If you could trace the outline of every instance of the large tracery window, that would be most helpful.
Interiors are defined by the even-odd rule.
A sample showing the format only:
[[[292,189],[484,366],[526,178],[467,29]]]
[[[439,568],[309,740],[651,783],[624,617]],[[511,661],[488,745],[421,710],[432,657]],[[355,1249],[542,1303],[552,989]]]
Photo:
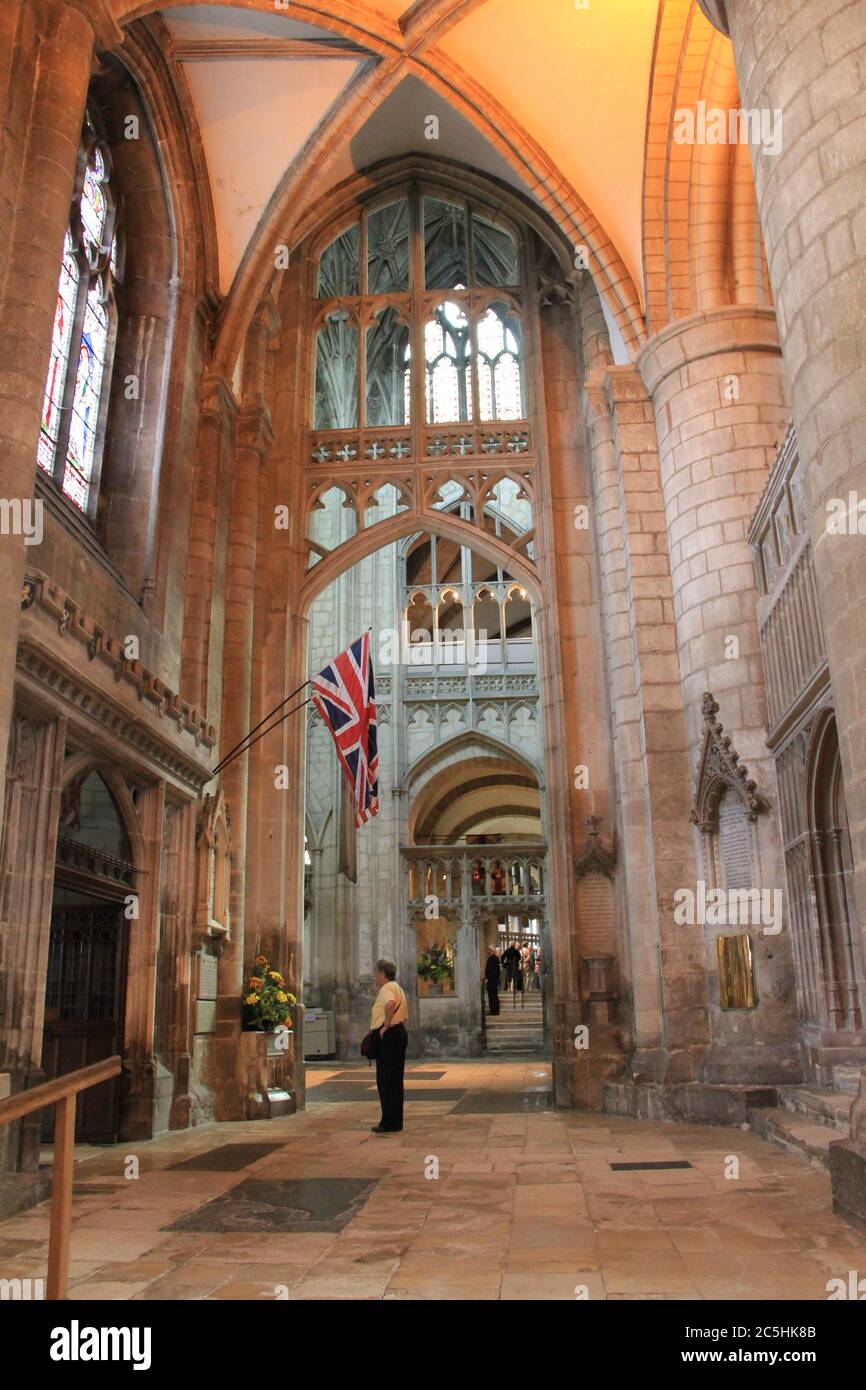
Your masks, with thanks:
[[[405,195],[370,207],[326,244],[318,259],[317,295],[320,302],[316,336],[314,429],[318,431],[434,425],[519,421],[527,418],[520,254],[517,232],[471,201],[434,196],[414,185]]]
[[[52,477],[71,502],[91,517],[95,509],[104,418],[110,380],[115,325],[114,286],[120,275],[116,202],[112,192],[110,157],[88,114],[85,120],[80,159],[80,175],[64,248],[37,457],[38,465]]]

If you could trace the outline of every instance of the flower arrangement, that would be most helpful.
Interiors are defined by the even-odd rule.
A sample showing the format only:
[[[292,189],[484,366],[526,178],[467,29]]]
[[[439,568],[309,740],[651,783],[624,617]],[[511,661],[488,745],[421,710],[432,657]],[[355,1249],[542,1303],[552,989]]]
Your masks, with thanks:
[[[433,945],[421,953],[418,959],[417,972],[420,977],[431,984],[439,984],[446,980],[453,980],[454,972],[453,961],[448,947]]]
[[[295,996],[288,992],[282,974],[271,968],[267,957],[260,955],[255,958],[255,973],[248,978],[248,991],[244,996],[243,1020],[245,1028],[271,1031],[280,1024],[292,1029],[291,1009],[297,1002]]]

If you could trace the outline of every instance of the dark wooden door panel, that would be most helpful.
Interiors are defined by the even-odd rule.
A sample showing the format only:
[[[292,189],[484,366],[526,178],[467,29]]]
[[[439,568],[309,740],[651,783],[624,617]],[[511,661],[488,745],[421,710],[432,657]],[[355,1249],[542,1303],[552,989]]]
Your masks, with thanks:
[[[47,1080],[122,1052],[126,937],[126,925],[121,904],[108,904],[95,907],[61,907],[53,911],[50,937],[43,1052],[43,1069]],[[80,1141],[111,1142],[117,1138],[119,1077],[81,1094],[78,1098],[76,1136]],[[42,1134],[50,1139],[53,1118],[47,1115]]]

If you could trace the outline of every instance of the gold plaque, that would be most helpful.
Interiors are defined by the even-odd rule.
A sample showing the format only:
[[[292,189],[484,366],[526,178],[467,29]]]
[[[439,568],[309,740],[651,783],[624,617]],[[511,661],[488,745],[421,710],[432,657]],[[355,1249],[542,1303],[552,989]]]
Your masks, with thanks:
[[[747,933],[733,936],[718,936],[717,941],[718,962],[720,983],[720,1001],[722,1010],[756,1008],[756,998],[751,940]]]

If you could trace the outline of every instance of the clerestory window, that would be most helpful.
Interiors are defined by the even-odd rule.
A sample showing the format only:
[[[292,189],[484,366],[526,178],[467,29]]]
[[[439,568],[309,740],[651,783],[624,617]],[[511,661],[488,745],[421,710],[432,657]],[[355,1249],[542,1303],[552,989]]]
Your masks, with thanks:
[[[121,274],[117,206],[111,183],[111,163],[107,148],[98,137],[90,112],[84,122],[75,197],[64,247],[37,455],[38,466],[52,477],[69,501],[91,518],[95,510],[115,333],[115,285]]]

